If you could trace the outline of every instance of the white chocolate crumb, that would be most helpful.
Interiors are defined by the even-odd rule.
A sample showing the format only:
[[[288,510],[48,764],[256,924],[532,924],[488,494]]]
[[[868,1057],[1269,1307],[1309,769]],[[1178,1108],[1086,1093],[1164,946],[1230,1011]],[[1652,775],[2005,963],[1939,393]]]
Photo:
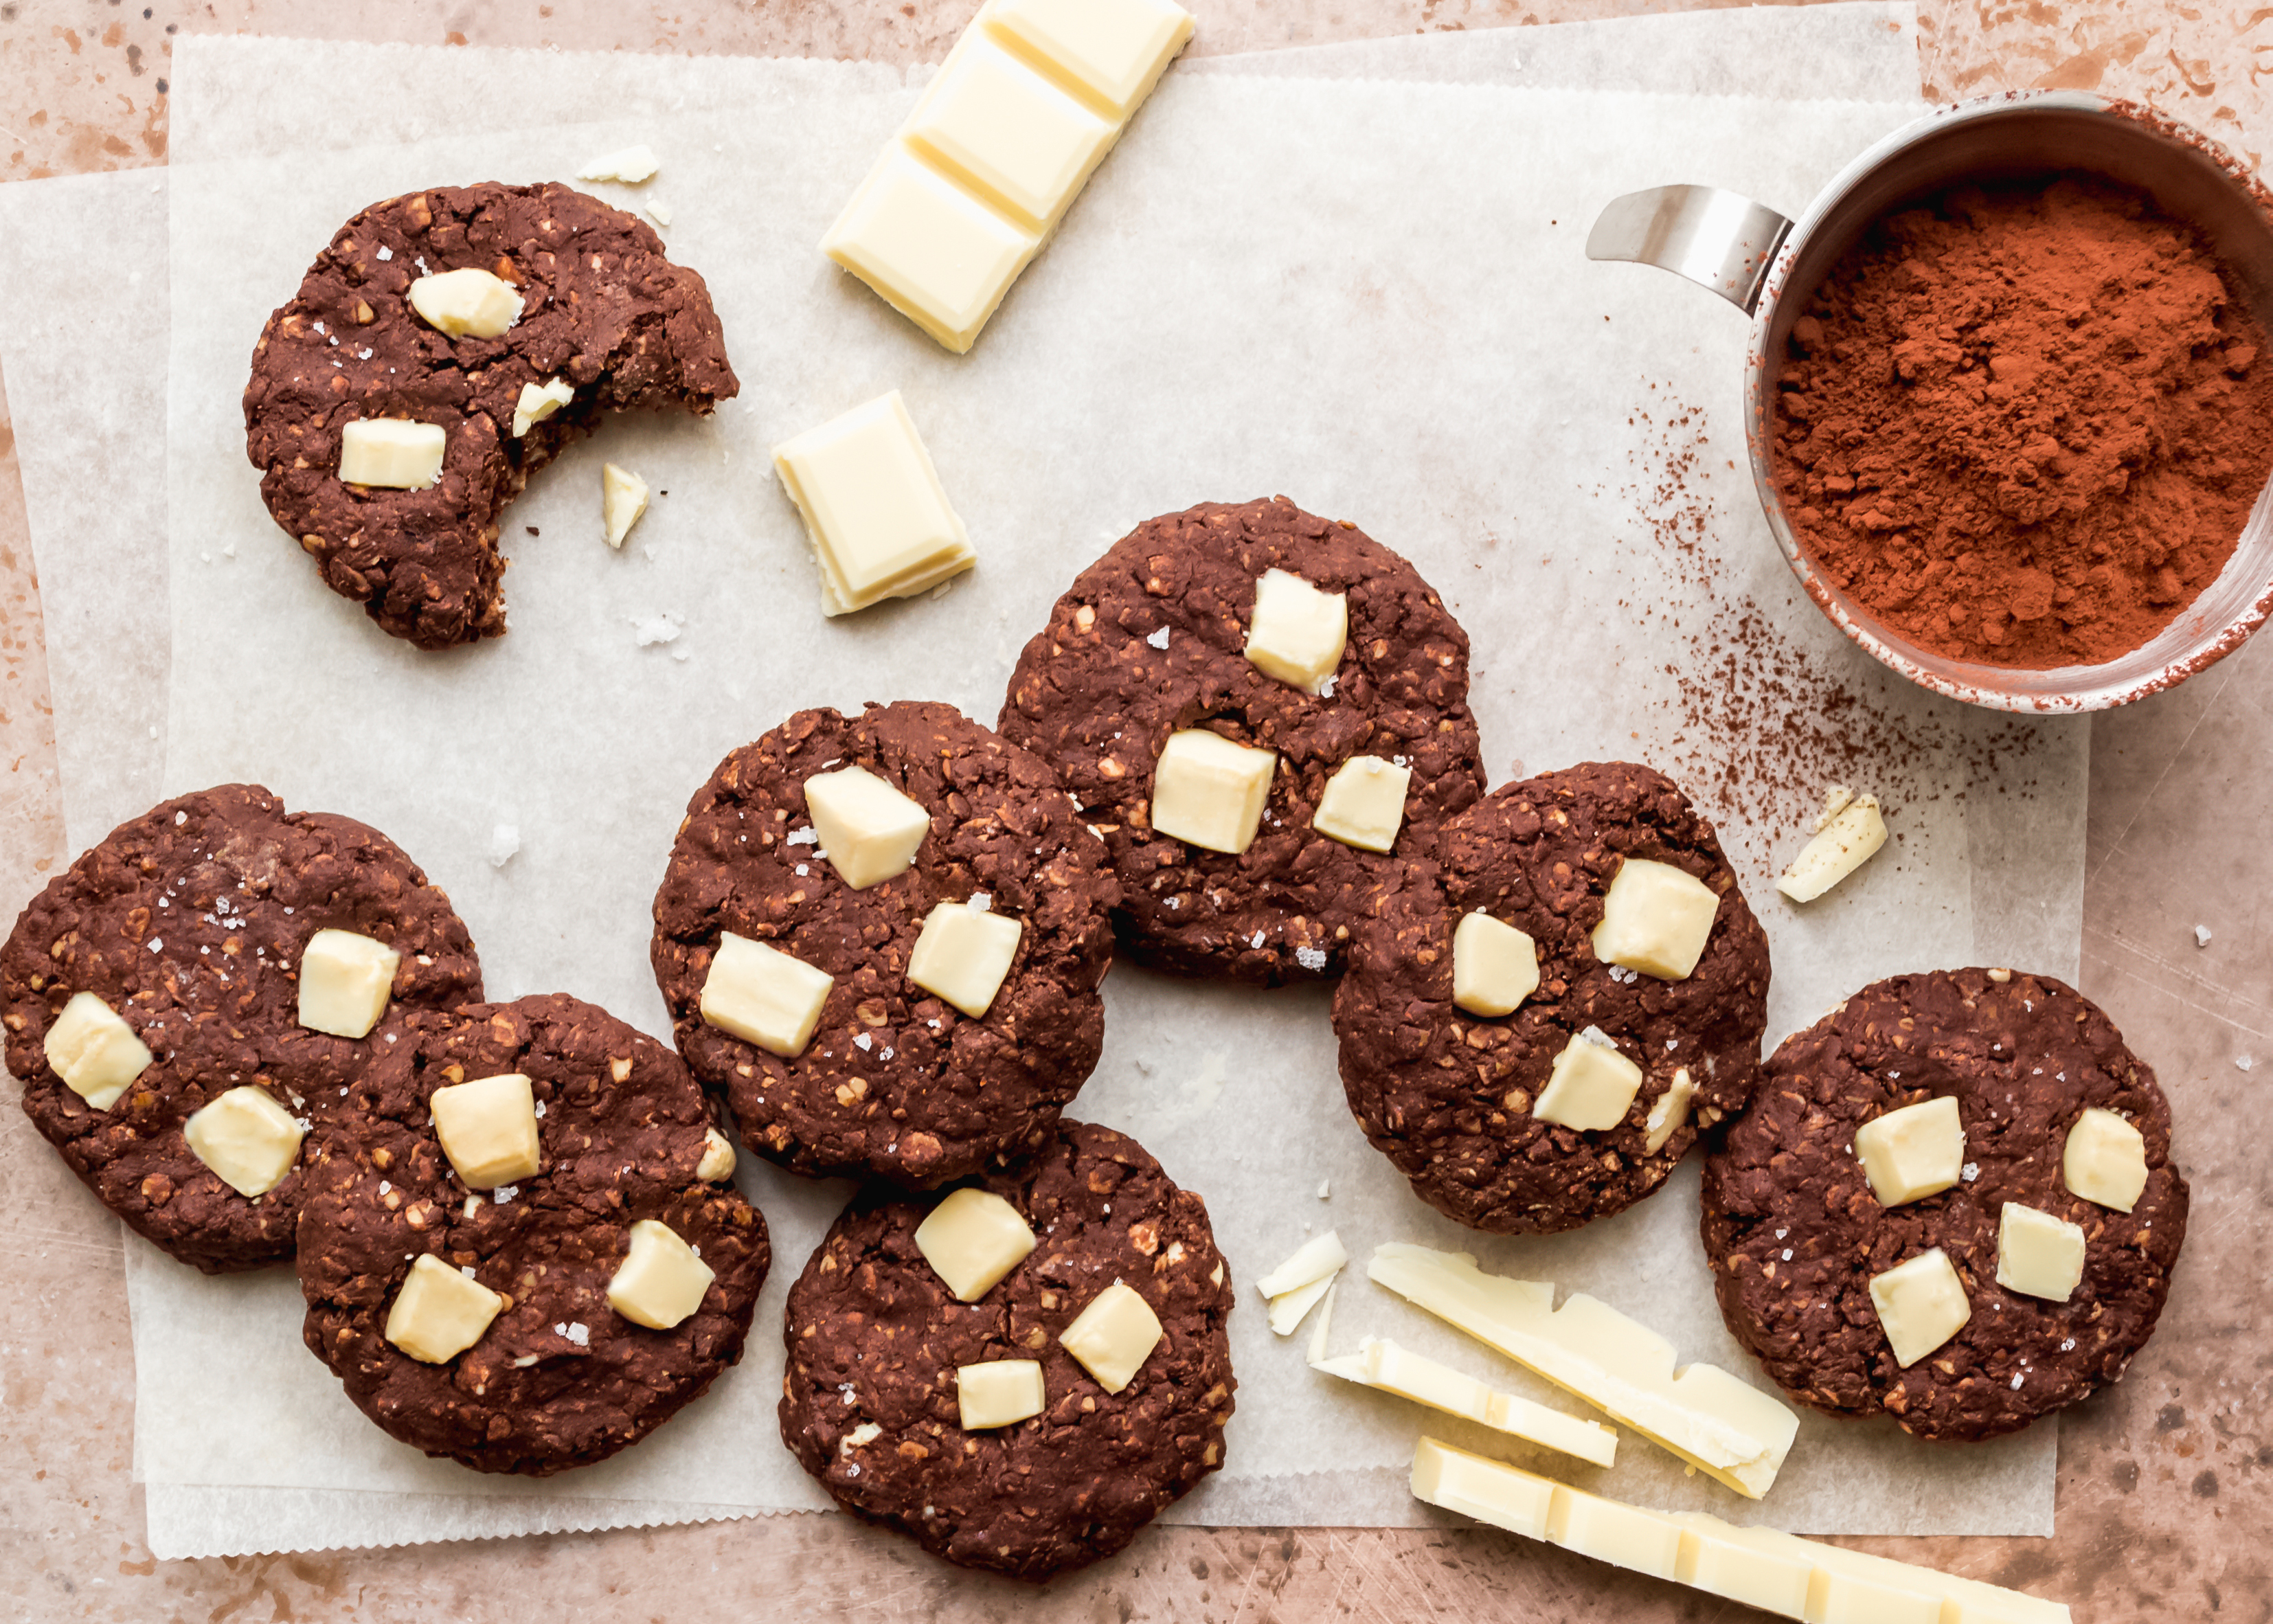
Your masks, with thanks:
[[[1331,1199],[1331,1179],[1322,1181],[1317,1192],[1317,1199],[1324,1200]]]
[[[667,611],[655,615],[633,618],[636,646],[643,647],[669,643],[679,636],[683,627],[682,618]]]
[[[521,842],[517,825],[500,823],[494,825],[489,844],[487,858],[492,867],[500,868],[519,852]]]
[[[2211,930],[2206,925],[2197,924],[2193,928],[2197,948],[2206,948],[2214,937]]]

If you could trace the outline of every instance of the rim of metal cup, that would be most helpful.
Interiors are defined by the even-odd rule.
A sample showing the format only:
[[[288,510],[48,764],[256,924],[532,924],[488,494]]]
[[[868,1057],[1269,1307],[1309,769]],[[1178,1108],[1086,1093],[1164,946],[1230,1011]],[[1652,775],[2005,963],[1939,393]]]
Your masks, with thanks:
[[[1978,706],[2039,715],[2084,712],[2119,706],[2170,688],[2238,649],[2273,613],[2273,477],[2261,488],[2234,551],[2221,573],[2154,639],[2112,661],[2035,670],[1952,659],[1912,643],[1885,627],[1819,573],[1800,546],[1774,482],[1773,391],[1787,335],[1801,304],[1871,222],[1927,194],[1973,180],[2083,169],[2148,191],[2164,212],[2203,232],[2267,328],[2273,331],[2273,197],[2247,164],[2215,140],[2141,105],[2074,91],[2012,93],[1942,108],[1886,137],[1849,163],[1798,218],[1777,254],[1757,303],[1747,365],[1745,433],[1754,484],[1778,545],[1807,594],[1834,624],[1887,667],[1927,688]],[[1998,141],[1999,124],[2039,139],[2025,124],[2068,125],[2097,161],[2022,158],[1936,169],[1950,154]],[[2103,161],[2110,150],[2164,171],[2226,205],[2217,222],[2175,204],[2157,186]],[[2226,252],[2245,233],[2259,237],[2253,254]]]

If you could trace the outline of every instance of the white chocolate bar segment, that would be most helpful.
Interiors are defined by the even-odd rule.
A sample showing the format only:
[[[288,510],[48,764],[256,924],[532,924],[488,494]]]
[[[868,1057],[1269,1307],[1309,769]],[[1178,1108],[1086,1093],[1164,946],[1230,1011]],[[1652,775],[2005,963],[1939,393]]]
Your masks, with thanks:
[[[1525,932],[1481,912],[1462,915],[1453,932],[1454,1004],[1473,1014],[1497,1018],[1512,1012],[1538,989],[1540,978],[1536,943]]]
[[[1943,1346],[1970,1318],[1970,1305],[1962,1281],[1943,1249],[1935,1246],[1872,1277],[1869,1287],[1872,1301],[1898,1364],[1906,1368]]]
[[[383,1334],[386,1340],[413,1358],[430,1364],[444,1364],[478,1342],[504,1305],[503,1297],[428,1252],[415,1259],[404,1284],[390,1306]]]
[[[68,1087],[95,1109],[108,1110],[154,1060],[152,1052],[131,1026],[97,994],[82,990],[71,996],[44,1037],[43,1050],[49,1064]]]
[[[1118,1280],[1093,1298],[1058,1337],[1061,1342],[1109,1395],[1123,1391],[1165,1334],[1152,1308],[1138,1292]]]
[[[2055,1302],[2067,1302],[2080,1282],[2087,1257],[2087,1236],[2081,1227],[2026,1205],[2007,1201],[2000,1209],[1997,1283],[2011,1290]]]
[[[1952,1188],[1961,1181],[1965,1142],[1959,1102],[1955,1096],[1941,1096],[1889,1111],[1859,1126],[1854,1137],[1853,1149],[1879,1203],[1887,1207],[1906,1203]]]
[[[1534,1105],[1533,1115],[1540,1120],[1582,1132],[1604,1132],[1621,1124],[1644,1079],[1642,1069],[1590,1028],[1572,1037],[1552,1064],[1549,1080]]]
[[[1309,1360],[1314,1369],[1464,1418],[1604,1467],[1614,1465],[1617,1432],[1612,1428],[1557,1411],[1518,1395],[1495,1390],[1481,1380],[1385,1340],[1366,1338],[1357,1354]]]
[[[1276,752],[1240,745],[1204,727],[1171,733],[1156,763],[1150,809],[1152,826],[1159,832],[1204,848],[1235,855],[1245,852],[1257,833],[1277,763]]]
[[[1007,218],[925,162],[914,151],[896,138],[821,242],[822,251],[951,352],[965,354],[1041,243],[1039,232]]]
[[[1257,577],[1254,606],[1243,653],[1248,661],[1272,677],[1302,691],[1316,694],[1336,671],[1347,647],[1347,610],[1346,593],[1324,591],[1297,575],[1273,568]]]
[[[351,1040],[366,1037],[386,1011],[401,959],[398,951],[371,938],[341,929],[327,929],[316,931],[304,950],[298,968],[297,1020],[302,1026]]]
[[[1353,848],[1386,853],[1392,850],[1402,822],[1410,776],[1409,769],[1377,756],[1361,756],[1347,759],[1328,781],[1313,819],[1314,829]]]
[[[987,1430],[1012,1425],[1041,1413],[1046,1406],[1045,1375],[1040,1363],[1031,1360],[1002,1360],[957,1367],[958,1423],[966,1431]]]
[[[926,808],[864,767],[855,764],[806,778],[801,788],[821,847],[833,868],[853,890],[864,890],[904,873],[931,827],[931,816]]]
[[[961,1303],[978,1302],[1034,1249],[1038,1239],[1019,1211],[1002,1197],[973,1186],[954,1191],[938,1203],[917,1228],[912,1237],[919,1251]]]
[[[2133,1210],[2147,1183],[2148,1172],[2143,1138],[2134,1125],[2112,1111],[2093,1106],[2085,1109],[2070,1130],[2063,1147],[2063,1178],[2069,1192],[2093,1203],[2127,1214]]]
[[[1676,866],[1650,860],[1624,858],[1606,894],[1604,918],[1593,932],[1592,944],[1596,958],[1661,980],[1683,980],[1692,974],[1708,941],[1720,899],[1709,886]]]
[[[641,1219],[630,1225],[628,1252],[611,1277],[606,1292],[609,1303],[618,1314],[637,1325],[654,1329],[671,1329],[696,1312],[716,1274],[679,1233],[658,1221]]]
[[[1046,237],[1114,143],[1115,127],[981,30],[967,33],[904,129],[904,137],[921,155],[1012,221]]]
[[[491,271],[476,267],[420,276],[410,284],[407,297],[419,316],[430,326],[449,336],[499,337],[512,327],[522,313],[523,301],[513,287]]]
[[[439,483],[445,458],[446,434],[442,425],[389,418],[352,420],[343,425],[338,477],[343,483],[373,488],[428,488]]]
[[[1023,921],[989,910],[974,909],[966,903],[941,903],[928,914],[909,959],[908,979],[974,1019],[985,1018],[1011,967],[1023,934]]]
[[[256,1199],[281,1182],[296,1161],[304,1134],[299,1122],[262,1087],[248,1084],[228,1090],[190,1116],[184,1124],[184,1137],[198,1159],[241,1195]]]
[[[431,1118],[446,1155],[461,1182],[470,1190],[485,1191],[535,1177],[541,1171],[541,1148],[532,1082],[525,1073],[506,1073],[436,1088],[428,1099]]]
[[[887,598],[914,596],[971,567],[976,556],[962,522],[950,506],[930,457],[896,389],[774,447],[775,468],[806,526],[820,574],[823,613],[832,616],[855,612]]]
[[[1023,53],[1074,93],[1084,96],[1106,117],[1125,122],[1149,95],[1163,71],[1189,40],[1195,26],[1189,13],[1167,0],[992,0],[979,20],[997,39]]]
[[[702,1020],[784,1058],[794,1058],[807,1047],[833,985],[833,976],[766,944],[730,933],[723,933],[698,1001]]]

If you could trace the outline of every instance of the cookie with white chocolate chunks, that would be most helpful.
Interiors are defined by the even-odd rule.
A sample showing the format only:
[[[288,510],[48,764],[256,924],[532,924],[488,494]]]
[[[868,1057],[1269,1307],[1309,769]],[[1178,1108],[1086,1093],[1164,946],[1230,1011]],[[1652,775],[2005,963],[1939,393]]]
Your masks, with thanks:
[[[391,839],[354,819],[292,811],[259,786],[225,785],[172,799],[111,831],[30,901],[0,952],[0,1020],[25,1112],[84,1183],[131,1228],[176,1258],[213,1273],[256,1267],[290,1257],[304,1178],[301,1139],[385,1039],[371,1029],[383,1017],[479,999],[483,984],[472,940],[446,896]]]
[[[2015,971],[1977,968],[1894,977],[1869,985],[1775,1050],[1756,1102],[1707,1160],[1701,1229],[1719,1301],[1729,1329],[1793,1399],[1833,1414],[1892,1417],[1923,1439],[1972,1440],[2013,1432],[2119,1378],[2156,1326],[2186,1232],[2189,1190],[2172,1156],[2170,1108],[2154,1077],[2102,1011],[2057,979]]]
[[[1234,1405],[1227,1322],[1234,1296],[1200,1197],[1177,1188],[1149,1154],[1117,1132],[1066,1119],[1033,1158],[931,1203],[870,1188],[838,1219],[789,1294],[782,1436],[799,1462],[846,1511],[896,1528],[949,1561],[1035,1580],[1114,1554],[1169,1503],[1223,1464],[1223,1428]]]
[[[542,1476],[602,1460],[648,1435],[739,1358],[770,1258],[764,1221],[732,1185],[733,1156],[702,1092],[673,1052],[594,1006],[561,994],[409,1018],[401,1041],[362,1075],[318,1134],[301,1220],[298,1262],[307,1345],[340,1377],[349,1399],[395,1439],[480,1470]]]
[[[671,262],[656,231],[636,218],[565,185],[484,184],[413,192],[368,207],[342,227],[261,332],[244,399],[248,451],[272,517],[313,559],[331,590],[358,602],[385,632],[432,650],[504,633],[499,514],[533,473],[608,412],[670,406],[703,416],[739,389],[707,287],[699,273]]]
[[[1709,824],[1669,779],[1644,765],[1586,763],[1503,786],[1438,831],[1432,862],[1411,864],[1378,894],[1332,1008],[1346,1098],[1364,1132],[1431,1206],[1469,1227],[1497,1233],[1555,1233],[1622,1210],[1660,1186],[1703,1128],[1747,1105],[1758,1083],[1769,975],[1768,945]]]
[[[1339,974],[1349,939],[1384,881],[1439,822],[1474,803],[1484,789],[1476,725],[1467,707],[1468,637],[1410,563],[1348,523],[1310,515],[1280,498],[1242,504],[1205,504],[1143,523],[1078,576],[1020,656],[998,725],[1006,736],[1051,760],[1110,848],[1124,895],[1116,924],[1133,958],[1159,969],[1274,985]]]
[[[827,709],[803,711],[726,758],[691,801],[655,901],[651,961],[682,1053],[698,1077],[729,1100],[746,1145],[801,1174],[872,1174],[920,1189],[964,1177],[1039,1145],[1098,1060],[1104,1026],[1099,985],[1112,960],[1111,906],[1118,896],[1103,844],[1084,826],[1047,764],[942,703],[902,701],[850,718]]]

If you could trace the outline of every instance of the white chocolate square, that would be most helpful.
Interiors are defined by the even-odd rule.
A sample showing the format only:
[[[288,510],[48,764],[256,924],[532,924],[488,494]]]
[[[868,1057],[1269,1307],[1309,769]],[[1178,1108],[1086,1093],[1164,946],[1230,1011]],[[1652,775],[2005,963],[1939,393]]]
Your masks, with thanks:
[[[1645,1152],[1655,1155],[1689,1118],[1692,1102],[1698,1089],[1688,1068],[1677,1069],[1669,1086],[1652,1104],[1647,1118]]]
[[[1004,1360],[963,1366],[957,1368],[957,1394],[960,1426],[968,1432],[1007,1426],[1039,1414],[1047,1407],[1043,1366],[1034,1360]]]
[[[43,1047],[47,1062],[66,1086],[96,1109],[107,1110],[154,1061],[154,1055],[130,1025],[95,993],[83,991],[73,994],[46,1034]]]
[[[854,890],[864,890],[905,872],[932,824],[928,809],[876,775],[858,764],[806,778],[803,787],[807,808],[821,849],[838,875]]]
[[[775,468],[806,528],[819,571],[824,614],[849,613],[887,598],[914,596],[970,568],[976,559],[963,523],[949,505],[934,464],[896,390],[774,447]]]
[[[785,1059],[801,1054],[810,1041],[834,981],[830,975],[773,947],[729,933],[723,933],[700,996],[699,1011],[704,1021]]]
[[[1953,1188],[1960,1180],[1964,1157],[1965,1136],[1955,1096],[1942,1096],[1888,1112],[1861,1125],[1854,1135],[1854,1151],[1880,1205],[1890,1207]]]
[[[1046,236],[1052,229],[1115,139],[1115,127],[1006,49],[981,29],[965,35],[902,132],[918,151],[1011,220]]]
[[[1012,965],[1024,930],[1021,921],[962,904],[946,903],[935,906],[927,917],[911,955],[907,978],[974,1019],[985,1017]]]
[[[1721,898],[1708,886],[1677,867],[1649,860],[1624,858],[1605,896],[1605,915],[1592,935],[1594,951],[1599,959],[1663,980],[1684,980],[1692,973],[1708,941]]]
[[[611,547],[619,551],[631,528],[648,509],[649,489],[642,478],[611,462],[603,465],[603,496],[604,538]]]
[[[1156,764],[1150,813],[1152,826],[1159,832],[1204,848],[1232,854],[1243,853],[1257,834],[1278,763],[1275,752],[1239,745],[1208,729],[1190,729],[1171,734]]]
[[[2086,1261],[2087,1238],[2082,1228],[2023,1204],[2007,1201],[2000,1208],[1997,1282],[2009,1290],[2056,1302],[2067,1302],[2080,1282]]]
[[[436,1088],[428,1101],[439,1139],[459,1179],[470,1190],[485,1191],[534,1177],[541,1171],[541,1148],[531,1079],[522,1073],[506,1073]]]
[[[608,1302],[619,1315],[645,1327],[671,1330],[696,1312],[715,1277],[715,1271],[703,1263],[684,1238],[661,1222],[642,1219],[630,1225],[628,1254],[611,1276],[607,1292]]]
[[[446,432],[441,425],[391,418],[351,420],[343,425],[338,477],[344,483],[364,486],[408,489],[431,487],[439,481],[446,444]]]
[[[518,397],[512,425],[512,435],[515,438],[524,437],[533,425],[549,418],[574,400],[574,388],[565,379],[555,377],[540,385],[533,382],[524,383]]]
[[[737,1164],[737,1157],[731,1143],[715,1127],[705,1129],[704,1147],[695,1170],[697,1180],[713,1183],[731,1179]]]
[[[2133,1124],[2113,1111],[2094,1107],[2084,1109],[2065,1140],[2062,1163],[2064,1181],[2072,1193],[2101,1206],[2127,1214],[2133,1210],[2146,1184],[2148,1171],[2143,1138]]]
[[[1109,1395],[1123,1391],[1165,1334],[1153,1309],[1137,1291],[1118,1281],[1095,1297],[1061,1335],[1059,1340]]]
[[[411,305],[428,325],[450,336],[499,337],[509,330],[521,316],[524,302],[513,287],[490,271],[478,267],[466,267],[423,276],[411,282],[408,295]]]
[[[1391,851],[1401,825],[1410,776],[1409,769],[1377,756],[1361,756],[1347,759],[1328,781],[1313,819],[1314,829],[1354,848],[1385,853]]]
[[[1317,693],[1339,666],[1347,644],[1347,611],[1346,594],[1324,592],[1300,576],[1274,568],[1257,579],[1254,610],[1243,652],[1248,660],[1270,676],[1305,692]]]
[[[1191,15],[1168,0],[993,0],[981,17],[989,31],[1083,95],[1106,117],[1122,122],[1134,113],[1194,31]]]
[[[1622,1123],[1644,1079],[1641,1068],[1614,1048],[1582,1034],[1573,1036],[1554,1060],[1548,1086],[1542,1089],[1532,1110],[1537,1119],[1579,1131],[1607,1131]]]
[[[229,1089],[188,1116],[184,1125],[184,1138],[198,1158],[241,1196],[259,1197],[281,1181],[296,1161],[304,1134],[299,1122],[266,1090],[252,1084]]]
[[[1945,1344],[1970,1318],[1970,1306],[1962,1282],[1943,1250],[1936,1246],[1872,1277],[1869,1288],[1872,1302],[1899,1365],[1909,1367]]]
[[[1036,1247],[1036,1236],[1015,1207],[1000,1196],[972,1186],[954,1191],[935,1206],[914,1231],[913,1240],[919,1251],[961,1303],[978,1302]]]
[[[1463,915],[1454,929],[1452,944],[1454,1004],[1472,1014],[1495,1018],[1511,1013],[1536,990],[1541,981],[1536,944],[1527,933],[1481,912]]]
[[[401,954],[376,940],[349,931],[327,928],[316,932],[304,948],[298,969],[297,1019],[303,1027],[346,1038],[365,1038],[386,1012]]]
[[[924,162],[896,137],[822,240],[821,250],[948,350],[966,353],[1016,278],[1040,246],[1039,233],[1003,216]]]
[[[431,1364],[443,1364],[478,1342],[504,1305],[503,1297],[428,1252],[415,1259],[406,1281],[391,1304],[384,1329],[385,1339],[414,1359]]]

